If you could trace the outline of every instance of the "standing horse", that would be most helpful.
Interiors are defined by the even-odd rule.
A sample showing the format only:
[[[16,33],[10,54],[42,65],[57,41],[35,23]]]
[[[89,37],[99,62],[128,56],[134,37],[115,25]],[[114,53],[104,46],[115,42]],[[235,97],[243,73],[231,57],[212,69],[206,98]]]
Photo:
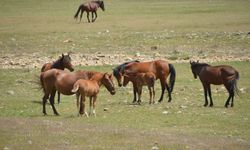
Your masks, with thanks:
[[[147,85],[149,91],[150,97],[149,104],[155,103],[154,99],[155,97],[155,93],[154,86],[156,78],[154,74],[155,73],[149,72],[145,73],[141,73],[131,74],[127,74],[125,73],[124,75],[123,86],[126,86],[130,80],[131,81],[132,81],[136,83],[137,90],[138,96],[138,102],[140,105],[141,100],[142,88],[144,85]]]
[[[76,81],[73,87],[72,92],[74,93],[78,93],[76,94],[81,95],[80,106],[79,114],[81,115],[85,114],[88,118],[88,115],[85,110],[85,97],[89,97],[90,101],[89,115],[91,115],[91,110],[93,105],[93,109],[92,113],[96,116],[95,108],[96,106],[97,95],[99,92],[100,86],[103,85],[104,85],[109,92],[113,95],[115,94],[115,89],[114,87],[112,75],[107,74],[109,73],[102,74],[104,73],[96,73],[95,76],[94,74],[90,80],[80,79]],[[77,99],[77,103],[79,106],[78,97]],[[78,109],[78,106],[77,107]]]
[[[208,106],[212,107],[213,105],[213,103],[211,93],[211,89],[210,84],[219,85],[223,84],[226,88],[229,94],[229,96],[225,104],[225,107],[228,107],[231,98],[231,107],[233,107],[234,95],[235,90],[237,92],[238,90],[237,85],[237,81],[239,78],[239,73],[233,67],[225,65],[215,66],[211,66],[205,63],[193,62],[190,61],[191,67],[192,72],[195,79],[197,79],[197,75],[202,83],[204,90],[205,102],[204,106],[206,107],[208,104],[207,94],[209,95],[210,101],[210,105]]]
[[[124,74],[124,72],[131,73],[142,73],[151,72],[155,74],[156,80],[159,79],[160,79],[161,87],[162,91],[161,96],[158,102],[161,102],[163,99],[164,94],[166,87],[167,89],[169,98],[168,102],[171,102],[172,99],[171,94],[172,93],[175,81],[176,75],[175,69],[173,65],[168,63],[167,61],[161,60],[155,60],[157,61],[143,62],[132,62],[124,65],[123,63],[121,68],[117,71],[113,72],[118,82],[118,85],[121,86],[122,80],[122,78]],[[134,93],[134,98],[133,103],[136,102],[136,93],[137,89],[136,84],[135,82],[131,81],[133,83]],[[170,73],[170,78],[169,82],[170,86],[168,86],[167,79],[167,78]]]
[[[71,64],[71,60],[70,53],[69,53],[66,55],[62,54],[61,58],[60,56],[59,59],[54,62],[50,63],[45,63],[42,67],[41,72],[45,72],[46,71],[54,68],[57,69],[64,70],[66,68],[72,72],[73,71],[74,71],[73,65]],[[60,103],[60,94],[58,91],[58,103]]]
[[[79,12],[81,11],[79,23],[81,21],[83,12],[86,11],[87,15],[88,22],[90,23],[89,16],[89,12],[93,13],[92,14],[92,22],[94,22],[96,20],[97,16],[97,10],[99,7],[104,11],[105,11],[104,2],[99,0],[94,0],[96,1],[91,1],[80,5],[75,15],[74,16],[75,19],[77,20]]]
[[[59,115],[54,105],[54,99],[56,91],[57,91],[65,95],[72,95],[75,93],[71,92],[71,91],[75,82],[80,79],[89,79],[97,72],[91,71],[83,71],[71,72],[67,72],[60,70],[56,69],[52,69],[45,72],[42,72],[40,76],[40,83],[44,93],[43,100],[43,112],[45,116],[47,114],[46,111],[45,105],[47,101],[48,98],[49,100],[51,105],[54,113],[55,115]]]

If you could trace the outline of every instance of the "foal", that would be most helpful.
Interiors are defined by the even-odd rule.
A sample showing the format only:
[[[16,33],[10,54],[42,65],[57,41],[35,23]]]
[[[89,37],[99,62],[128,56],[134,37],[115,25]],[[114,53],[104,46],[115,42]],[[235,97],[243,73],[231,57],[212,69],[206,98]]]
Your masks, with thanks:
[[[101,85],[104,85],[109,92],[113,95],[115,94],[115,90],[113,82],[112,75],[107,74],[109,73],[102,74],[104,73],[96,73],[90,80],[80,79],[76,81],[73,87],[72,92],[78,94],[76,95],[81,95],[80,106],[79,114],[82,116],[84,113],[88,118],[88,115],[86,111],[85,110],[85,97],[89,97],[90,99],[90,103],[89,114],[90,116],[92,112],[94,116],[96,116],[96,112],[95,111],[97,97]],[[79,108],[79,100],[77,97],[77,108]],[[93,105],[93,110],[91,113],[91,111]]]
[[[123,86],[126,86],[130,80],[136,84],[136,87],[138,95],[138,103],[141,103],[141,99],[142,89],[143,86],[147,86],[149,91],[150,97],[149,104],[155,103],[155,93],[154,86],[156,78],[155,74],[151,72],[148,72],[144,73],[134,73],[130,74],[125,73],[124,76]]]

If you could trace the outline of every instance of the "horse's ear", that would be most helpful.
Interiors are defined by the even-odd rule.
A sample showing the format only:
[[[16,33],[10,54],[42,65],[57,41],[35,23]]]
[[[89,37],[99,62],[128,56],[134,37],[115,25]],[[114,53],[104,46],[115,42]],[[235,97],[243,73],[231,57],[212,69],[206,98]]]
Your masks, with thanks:
[[[62,52],[62,57],[63,59],[64,55]]]
[[[197,60],[197,63],[199,63],[199,60]]]
[[[190,59],[190,63],[192,66],[192,61]]]

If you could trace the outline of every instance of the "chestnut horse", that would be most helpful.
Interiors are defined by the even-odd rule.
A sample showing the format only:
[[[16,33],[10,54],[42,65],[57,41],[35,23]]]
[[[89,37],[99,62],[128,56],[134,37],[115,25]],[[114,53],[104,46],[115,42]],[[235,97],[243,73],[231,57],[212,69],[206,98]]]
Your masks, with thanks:
[[[138,96],[138,102],[140,105],[141,101],[142,88],[145,84],[147,86],[149,91],[150,97],[149,104],[155,103],[155,93],[154,86],[156,78],[154,73],[150,72],[146,72],[148,73],[143,73],[129,74],[125,73],[124,75],[123,86],[126,86],[130,80],[136,83]]]
[[[210,84],[219,85],[223,84],[226,88],[229,94],[229,96],[225,104],[225,107],[228,107],[231,99],[231,107],[233,107],[234,103],[233,104],[234,98],[234,94],[235,90],[237,92],[238,90],[237,85],[237,81],[239,78],[239,72],[232,67],[227,65],[213,66],[208,65],[210,64],[195,62],[191,62],[190,60],[191,68],[192,72],[195,79],[197,79],[197,75],[202,83],[204,90],[205,102],[204,106],[206,107],[208,104],[207,94],[209,95],[210,101],[210,105],[208,106],[212,107],[213,105],[213,103],[211,93],[211,89]]]
[[[41,72],[45,72],[46,71],[54,68],[57,69],[64,70],[66,68],[72,72],[73,71],[74,71],[73,65],[71,64],[71,60],[70,53],[67,54],[69,55],[64,55],[63,53],[61,57],[59,57],[59,59],[54,62],[50,63],[45,63],[42,67]],[[60,94],[58,91],[58,103],[60,103]]]
[[[123,64],[119,66],[114,69],[113,73],[117,80],[119,86],[121,86],[122,80],[122,78],[125,72],[130,73],[142,73],[151,72],[155,74],[156,80],[159,79],[160,79],[161,86],[162,92],[161,91],[161,96],[158,102],[161,102],[163,99],[164,94],[166,87],[167,89],[169,98],[168,102],[171,102],[172,99],[171,94],[172,93],[175,81],[176,75],[175,69],[173,65],[168,63],[167,61],[161,60],[155,60],[157,61],[143,62],[132,62],[125,64]],[[135,82],[131,81],[133,85],[134,91],[134,96],[133,103],[136,102],[136,95],[137,87]],[[169,82],[170,86],[168,86],[167,79],[167,78],[170,73],[170,78]]]
[[[112,75],[107,74],[109,73],[102,74],[104,73],[96,73],[95,76],[94,74],[90,80],[80,79],[76,81],[73,87],[72,91],[73,93],[77,93],[77,95],[81,95],[80,106],[79,114],[82,116],[84,113],[88,118],[88,115],[85,110],[85,97],[89,97],[90,101],[89,115],[91,115],[91,110],[93,105],[93,109],[92,112],[95,117],[96,117],[96,113],[95,110],[97,97],[101,85],[104,85],[109,92],[113,95],[115,94],[115,89],[114,87]],[[79,108],[79,100],[77,97],[77,108]]]
[[[47,101],[48,98],[49,100],[51,105],[54,113],[55,115],[59,115],[55,108],[54,103],[54,99],[56,91],[57,91],[65,95],[72,95],[75,93],[71,92],[71,91],[75,82],[80,79],[89,79],[97,72],[91,71],[83,71],[71,72],[67,72],[62,70],[56,69],[52,69],[45,72],[42,72],[40,76],[40,83],[44,93],[43,100],[43,112],[45,116],[47,114],[46,111],[45,105]]]
[[[80,5],[75,15],[74,16],[75,19],[77,20],[79,12],[81,11],[79,23],[81,21],[83,12],[86,11],[87,15],[88,22],[90,23],[89,16],[89,12],[93,13],[92,14],[92,22],[94,22],[96,20],[97,16],[97,10],[99,7],[104,11],[105,11],[104,4],[104,2],[99,0],[94,0],[96,1],[91,1]]]

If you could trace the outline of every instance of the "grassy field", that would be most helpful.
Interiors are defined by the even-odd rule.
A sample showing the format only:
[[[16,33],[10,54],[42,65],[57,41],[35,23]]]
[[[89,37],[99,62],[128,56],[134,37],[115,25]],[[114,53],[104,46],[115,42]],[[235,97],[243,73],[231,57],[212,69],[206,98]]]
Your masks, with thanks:
[[[57,117],[53,115],[50,105],[47,105],[48,116],[43,116],[41,103],[42,93],[34,82],[39,74],[40,69],[0,69],[0,149],[94,149],[151,149],[156,142],[161,149],[250,149],[250,94],[249,61],[228,61],[226,62],[217,62],[212,64],[226,64],[234,66],[240,73],[240,78],[238,85],[240,89],[240,96],[236,96],[234,108],[224,108],[224,104],[228,95],[222,86],[212,86],[212,92],[215,106],[211,108],[203,108],[204,98],[201,84],[199,80],[194,80],[188,63],[174,63],[177,73],[176,84],[173,95],[173,101],[168,103],[165,96],[163,103],[152,105],[148,104],[149,95],[144,87],[143,102],[140,106],[130,104],[132,100],[132,89],[131,85],[125,88],[117,88],[117,94],[112,96],[102,87],[97,102],[97,118],[77,117],[75,101],[75,96],[62,96],[62,103],[55,106],[61,115]],[[119,53],[132,55],[138,52],[147,55],[152,55],[151,46],[157,46],[157,52],[172,59],[179,57],[184,57],[188,58],[192,56],[207,57],[219,56],[250,57],[250,38],[249,34],[250,18],[250,0],[244,0],[158,0],[154,1],[150,0],[111,0],[105,1],[106,12],[98,11],[98,17],[95,23],[88,24],[84,13],[83,22],[78,23],[73,20],[73,16],[77,8],[82,1],[58,0],[0,0],[0,60],[9,55],[14,55],[16,60],[29,54],[34,54],[41,57],[48,56],[58,57],[62,52],[72,51],[78,54],[91,54],[97,52],[113,54]],[[76,66],[76,69],[93,70],[109,73],[114,66],[94,66],[83,67]],[[157,81],[156,90],[156,97],[158,100],[160,93],[160,86]],[[63,43],[68,39],[72,40],[72,43]],[[104,111],[105,107],[109,111]]]

